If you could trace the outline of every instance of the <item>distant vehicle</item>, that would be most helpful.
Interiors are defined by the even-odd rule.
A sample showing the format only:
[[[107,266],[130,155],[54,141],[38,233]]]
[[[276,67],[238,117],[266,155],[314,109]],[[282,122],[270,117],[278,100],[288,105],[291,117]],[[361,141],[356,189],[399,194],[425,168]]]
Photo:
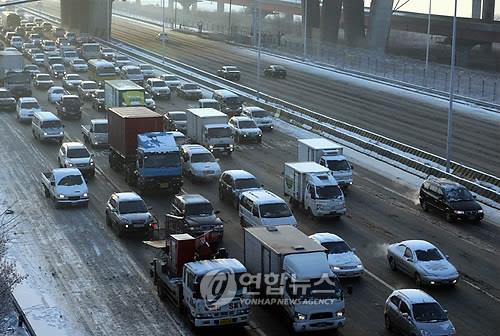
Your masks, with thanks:
[[[38,33],[31,33],[28,37],[28,41],[36,45],[38,45],[40,44],[42,40],[42,36]]]
[[[115,54],[113,61],[115,65],[116,66],[120,68],[125,65],[127,65],[131,64],[131,63],[130,59],[126,56],[125,55]]]
[[[117,75],[113,63],[103,60],[94,60],[96,59],[88,61],[88,73],[89,79],[97,82],[102,89],[104,86],[104,81],[109,80],[113,80],[117,78]]]
[[[54,82],[49,74],[41,73],[40,73],[36,75],[33,83],[36,88],[39,89],[47,89],[53,86],[54,84]]]
[[[181,146],[186,144],[187,143],[187,139],[185,134],[181,132],[177,131],[169,131],[164,133],[171,134],[172,134],[178,147],[182,147]]]
[[[180,147],[180,152],[182,163],[183,174],[193,180],[215,180],[220,176],[221,170],[217,161],[211,152],[203,146],[194,144],[195,145],[184,145]]]
[[[37,25],[39,26],[43,24],[44,20],[41,18],[35,17],[33,22]]]
[[[269,112],[260,107],[254,106],[244,106],[242,110],[242,115],[246,116],[254,120],[258,127],[264,130],[272,130],[274,127],[274,123],[273,119],[269,113]]]
[[[146,107],[153,111],[157,110],[156,109],[156,103],[153,98],[151,94],[148,92],[144,92],[144,102]]]
[[[152,230],[156,229],[158,224],[156,219],[149,211],[151,208],[147,206],[143,199],[134,192],[122,192],[118,193],[113,193],[109,199],[106,206],[106,224],[114,229],[120,238],[125,232],[142,232],[147,235]]]
[[[219,179],[218,188],[218,194],[220,200],[229,200],[235,209],[238,209],[240,200],[240,194],[246,191],[257,190],[261,190],[262,186],[257,180],[255,176],[246,171],[242,170],[225,170],[221,175]]]
[[[81,118],[81,109],[82,103],[77,95],[63,95],[60,100],[56,102],[56,106],[57,114],[62,117],[65,118],[69,117],[79,119]]]
[[[74,42],[75,42],[77,36],[75,32],[66,32],[64,36],[67,40],[67,41],[71,43]]]
[[[60,64],[52,64],[49,68],[49,72],[53,79],[60,79],[64,77],[66,75],[66,71],[64,65]]]
[[[222,112],[226,114],[229,118],[240,115],[242,111],[243,104],[241,98],[235,93],[229,90],[223,89],[217,89],[219,90],[214,90],[212,94],[212,98],[218,102],[218,109]]]
[[[235,116],[230,119],[228,123],[230,128],[231,128],[235,139],[235,142],[240,143],[247,142],[251,142],[262,143],[262,132],[260,128],[256,124],[253,120],[248,117],[244,116]]]
[[[64,61],[57,51],[46,51],[45,54],[45,58],[44,67],[48,69],[51,65],[56,64],[64,64]]]
[[[64,64],[71,67],[72,62],[76,60],[79,60],[75,63],[78,64],[83,64],[83,66],[75,66],[76,69],[79,70],[78,68],[82,68],[82,73],[85,69],[86,64],[83,60],[79,59],[77,52],[73,49],[67,49],[65,50],[61,50],[61,54],[63,59]],[[72,70],[75,71],[75,69]]]
[[[202,98],[202,91],[199,85],[194,83],[184,83],[177,88],[177,95],[185,99],[198,100]]]
[[[145,106],[145,97],[144,99],[145,92],[144,88],[133,82],[129,80],[110,80],[105,82],[105,108],[107,109],[115,107],[130,107]]]
[[[82,83],[82,78],[80,75],[76,74],[67,74],[63,77],[62,81],[62,85],[67,91],[77,90],[78,86]]]
[[[63,95],[67,94],[63,87],[59,86],[52,86],[48,91],[48,102],[52,104],[54,104],[61,99]]]
[[[241,76],[240,73],[239,69],[235,66],[222,66],[221,68],[217,70],[217,74],[218,76],[228,80],[239,81]]]
[[[94,155],[89,152],[85,145],[79,142],[66,142],[62,144],[58,153],[58,161],[59,167],[64,168],[75,168],[79,169],[83,176],[87,178],[95,176],[95,168]]]
[[[29,42],[24,42],[22,46],[21,51],[25,57],[29,57],[29,49],[31,49],[35,48],[35,45],[33,43]]]
[[[139,64],[140,69],[144,77],[144,79],[155,77],[155,72],[153,67],[149,64]]]
[[[97,43],[82,43],[79,49],[79,53],[81,58],[87,61],[91,59],[96,59],[100,57],[100,53],[101,49],[100,45]]]
[[[38,73],[39,75],[40,71],[39,67],[35,64],[26,64],[23,70],[31,73],[31,76],[34,78]]]
[[[63,46],[67,46],[72,44],[70,42],[67,38],[63,37],[58,37],[56,40],[56,46],[60,48]]]
[[[41,42],[41,46],[44,51],[52,51],[56,50],[56,45],[54,41],[50,40],[44,40]]]
[[[33,64],[40,66],[44,65],[45,59],[45,57],[43,53],[33,53],[32,56],[31,60]]]
[[[0,110],[3,111],[7,111],[11,112],[16,110],[16,100],[12,94],[11,95],[10,91],[4,88],[0,88]]]
[[[171,97],[171,91],[169,87],[167,85],[165,81],[158,78],[150,78],[146,80],[145,85],[145,89],[155,97],[158,98],[170,99]]]
[[[114,57],[115,53],[113,49],[101,46],[100,53],[100,58],[101,58],[108,61],[112,61]]]
[[[36,112],[41,112],[41,108],[36,98],[32,97],[20,97],[17,102],[16,109],[16,114],[17,120],[22,122],[25,121],[31,121],[31,119]]]
[[[19,36],[13,36],[10,41],[10,46],[16,48],[17,50],[21,50],[22,47],[24,42],[23,38]]]
[[[168,39],[167,34],[168,33],[163,32],[161,32],[157,34],[157,38],[160,42],[165,43],[166,43]]]
[[[402,333],[409,335],[438,336],[447,335],[456,336],[456,331],[446,312],[436,300],[426,293],[418,289],[400,289],[392,292],[385,303],[384,312],[385,326],[387,330]]]
[[[264,70],[264,77],[280,78],[285,79],[287,75],[287,72],[284,66],[280,65],[270,65],[265,69]]]
[[[420,189],[419,198],[421,207],[425,212],[432,209],[445,214],[447,222],[453,222],[458,220],[463,221],[472,221],[478,224],[484,217],[484,211],[470,191],[463,186],[455,182],[445,179],[430,178],[423,183]]]
[[[217,101],[217,100],[210,98],[203,98],[198,100],[198,107],[201,108],[212,108],[214,109],[219,110],[219,104]]]
[[[89,143],[92,147],[101,146],[108,146],[108,123],[107,119],[92,119],[89,125],[81,125],[82,134],[84,139],[84,143]]]
[[[131,65],[126,65],[121,67],[120,74],[121,79],[128,80],[129,80],[137,84],[142,85],[144,82],[144,76],[139,66]]]
[[[187,128],[186,133],[191,142],[200,144],[207,148],[214,153],[218,152],[230,155],[234,152],[234,140],[231,129],[227,123],[227,116],[223,113],[217,110],[209,108],[189,108],[186,113],[187,119]]]
[[[347,278],[360,277],[364,272],[364,267],[359,257],[355,253],[355,249],[351,248],[342,238],[332,233],[317,233],[310,236],[308,236],[317,242],[327,249],[328,261],[331,270],[340,278]]]
[[[184,111],[168,111],[170,112],[166,112],[163,116],[164,122],[164,129],[168,131],[177,131],[186,132],[187,128],[187,119],[186,112]]]
[[[436,247],[427,241],[421,240],[408,240],[398,243],[391,244],[387,249],[387,258],[390,268],[394,271],[398,270],[414,278],[417,285],[449,285],[453,286],[458,282],[459,274],[456,268],[448,261],[449,257],[445,255]]]
[[[87,64],[84,60],[80,59],[72,59],[69,64],[72,71],[77,72],[87,72],[89,68]]]
[[[105,94],[104,90],[100,89],[98,89],[93,92],[91,96],[92,106],[94,110],[99,111],[104,111],[105,109]]]
[[[98,89],[98,85],[96,82],[92,81],[82,81],[78,87],[78,96],[79,96],[81,100],[90,100],[94,91]]]
[[[47,22],[43,22],[41,25],[42,28],[44,32],[50,32],[52,30],[52,26],[51,23]]]
[[[80,205],[86,207],[88,206],[89,199],[88,194],[88,189],[85,181],[82,176],[81,172],[77,169],[73,168],[60,168],[58,169],[54,169],[50,172],[42,173],[41,180],[44,191],[45,197],[52,199],[56,208],[58,208],[64,205],[78,206]]]
[[[180,80],[176,75],[172,74],[163,74],[159,76],[160,79],[164,81],[171,90],[176,88],[180,86],[181,85],[181,81]]]
[[[278,196],[271,192],[266,190],[253,190],[251,191],[246,191],[241,194],[240,200],[239,211],[240,225],[244,227],[286,225],[296,226],[297,222],[294,216],[286,202]]]
[[[60,143],[62,143],[64,136],[64,127],[61,122],[59,118],[50,112],[37,112],[33,115],[32,122],[32,133],[35,139],[37,139],[41,142],[48,140],[54,140]]]

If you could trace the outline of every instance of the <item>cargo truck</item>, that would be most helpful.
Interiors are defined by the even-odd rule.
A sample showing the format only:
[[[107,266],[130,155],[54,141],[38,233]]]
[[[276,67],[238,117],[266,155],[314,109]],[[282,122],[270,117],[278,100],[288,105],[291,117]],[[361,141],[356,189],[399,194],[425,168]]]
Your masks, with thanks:
[[[21,52],[14,50],[0,50],[0,84],[3,85],[6,75],[9,71],[23,71],[25,64],[23,56]]]
[[[146,107],[120,107],[108,109],[108,129],[109,163],[111,168],[118,171],[124,171],[126,181],[129,185],[137,187],[139,194],[151,189],[162,190],[167,190],[177,194],[180,190],[182,185],[180,154],[173,135],[162,131],[163,125],[162,116]]]
[[[238,280],[246,273],[246,269],[237,259],[222,257],[220,252],[214,256],[206,246],[204,235],[196,238],[188,234],[172,234],[162,241],[145,241],[146,244],[164,251],[162,258],[155,258],[151,263],[150,275],[157,287],[157,292],[161,299],[168,299],[176,305],[181,312],[185,312],[191,324],[195,327],[227,327],[246,324],[249,318],[250,307],[246,287],[240,285]]]
[[[91,59],[98,59],[100,56],[100,45],[97,43],[83,43],[79,49],[79,53],[81,57],[82,58],[87,61]]]
[[[343,290],[339,280],[329,267],[326,250],[323,246],[310,238],[292,225],[244,228],[244,264],[250,274],[257,275],[260,295],[270,300],[274,299],[285,310],[290,329],[295,332],[312,331],[330,329],[336,329],[344,326],[346,321],[345,316]],[[271,283],[265,279],[279,279]]]
[[[223,152],[229,155],[234,151],[234,140],[231,129],[228,124],[227,115],[213,108],[192,108],[187,110],[187,135],[191,140],[191,141],[202,145],[214,153]]]
[[[145,106],[144,88],[129,80],[106,80],[105,83],[105,109],[107,110],[111,108],[118,107],[128,107]]]
[[[340,186],[345,188],[352,185],[353,179],[352,170],[353,168],[343,154],[343,146],[323,138],[316,138],[312,139],[298,139],[298,161],[302,162],[311,161],[315,162],[330,169],[332,171],[335,178]]]
[[[289,196],[291,205],[300,207],[306,210],[307,213],[313,217],[323,217],[332,216],[337,217],[345,214],[346,210],[343,192],[329,169],[314,162],[300,162],[296,163],[285,163],[284,170],[284,195]]]

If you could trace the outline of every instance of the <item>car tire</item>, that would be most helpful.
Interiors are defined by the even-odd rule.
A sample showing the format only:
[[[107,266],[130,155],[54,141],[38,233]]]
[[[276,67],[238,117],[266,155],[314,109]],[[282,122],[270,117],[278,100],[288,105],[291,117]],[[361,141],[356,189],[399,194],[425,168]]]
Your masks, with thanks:
[[[43,186],[44,190],[44,194],[46,198],[49,198],[50,197],[50,193],[47,187]]]
[[[397,267],[395,261],[391,256],[389,259],[389,263],[390,269],[394,272],[396,272],[397,271]]]
[[[111,226],[112,224],[111,220],[108,214],[106,212],[106,224],[107,226]]]
[[[239,209],[239,199],[236,197],[235,196],[233,203],[234,208],[237,210]]]
[[[415,281],[417,286],[419,287],[423,285],[421,277],[419,273],[415,273]]]
[[[224,199],[224,194],[222,190],[222,189],[219,188],[218,194],[219,200],[223,201]]]
[[[386,330],[391,331],[392,331],[393,327],[392,329],[392,323],[389,316],[386,313],[384,316],[385,326]]]
[[[454,219],[450,212],[446,212],[445,217],[446,221],[449,223],[453,223],[454,221]]]
[[[425,200],[421,200],[420,203],[421,207],[424,212],[428,212],[429,208],[429,207],[426,201]]]
[[[247,227],[246,226],[246,225],[245,221],[243,217],[240,217],[240,226],[243,228]]]

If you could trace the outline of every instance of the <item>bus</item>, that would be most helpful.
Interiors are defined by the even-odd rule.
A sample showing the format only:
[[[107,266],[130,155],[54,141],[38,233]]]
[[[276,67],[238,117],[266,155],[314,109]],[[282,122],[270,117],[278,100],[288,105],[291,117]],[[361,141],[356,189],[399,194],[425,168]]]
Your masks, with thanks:
[[[114,65],[110,62],[105,60],[99,59],[91,59],[88,63],[88,72],[89,80],[92,80],[98,83],[100,87],[104,87],[104,81],[108,80],[112,80],[117,78],[117,76]]]

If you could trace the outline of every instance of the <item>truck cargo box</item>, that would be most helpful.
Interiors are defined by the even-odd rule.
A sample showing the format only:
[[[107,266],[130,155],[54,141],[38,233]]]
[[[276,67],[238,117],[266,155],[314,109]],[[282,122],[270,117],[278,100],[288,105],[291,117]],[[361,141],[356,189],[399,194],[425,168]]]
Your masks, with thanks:
[[[186,116],[187,120],[187,135],[195,142],[202,143],[204,129],[206,125],[220,124],[221,125],[227,125],[228,120],[227,115],[215,109],[211,108],[191,108],[187,110]]]
[[[322,156],[332,156],[343,155],[343,146],[327,139],[321,138],[316,138],[312,139],[298,139],[298,160],[302,162],[307,161],[313,161],[319,163]]]
[[[145,104],[144,92],[145,92],[144,88],[133,82],[129,80],[106,80],[105,83],[105,106],[107,109],[115,107],[129,107],[144,106]]]

